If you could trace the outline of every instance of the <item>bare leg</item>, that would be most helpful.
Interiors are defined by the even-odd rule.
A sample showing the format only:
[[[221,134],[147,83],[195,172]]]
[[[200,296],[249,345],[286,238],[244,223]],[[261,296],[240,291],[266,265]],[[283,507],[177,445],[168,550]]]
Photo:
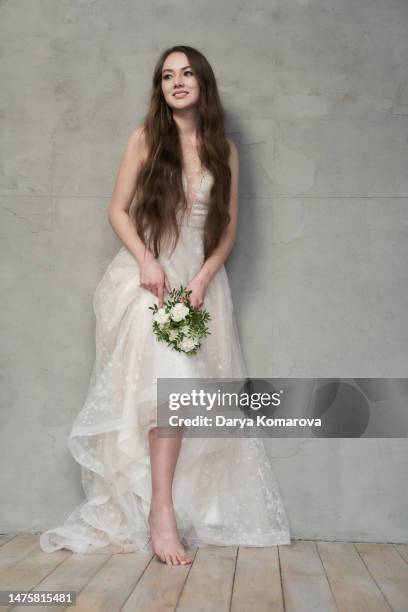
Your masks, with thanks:
[[[170,565],[188,564],[193,561],[186,553],[185,549],[180,540],[177,530],[177,526],[174,512],[172,494],[172,482],[181,444],[181,437],[158,437],[158,427],[154,427],[149,433],[150,457],[151,464],[152,494],[149,516],[149,523],[151,531],[153,549],[155,553],[161,560]]]

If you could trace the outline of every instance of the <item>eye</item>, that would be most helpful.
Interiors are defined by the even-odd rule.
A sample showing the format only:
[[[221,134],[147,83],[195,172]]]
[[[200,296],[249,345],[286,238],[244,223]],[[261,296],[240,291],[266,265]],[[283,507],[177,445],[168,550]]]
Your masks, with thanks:
[[[184,75],[194,75],[194,73],[190,70],[186,70],[184,73]],[[163,76],[163,80],[168,80],[168,76],[169,77],[173,76],[169,73],[167,73]]]

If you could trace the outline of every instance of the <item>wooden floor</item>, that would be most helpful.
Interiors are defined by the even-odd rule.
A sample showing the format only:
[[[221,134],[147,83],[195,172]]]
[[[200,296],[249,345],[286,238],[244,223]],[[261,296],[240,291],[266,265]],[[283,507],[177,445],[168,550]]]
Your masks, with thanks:
[[[263,611],[324,612],[337,610],[347,612],[408,611],[408,545],[363,543],[292,541],[292,545],[266,548],[222,547],[206,547],[190,550],[195,562],[189,566],[168,566],[159,562],[152,553],[104,554],[80,555],[63,549],[49,555],[39,548],[39,536],[30,534],[0,535],[0,590],[28,590],[45,591],[72,590],[77,593],[76,606],[62,607],[0,606],[0,610],[71,610],[88,612],[173,611],[184,612]]]

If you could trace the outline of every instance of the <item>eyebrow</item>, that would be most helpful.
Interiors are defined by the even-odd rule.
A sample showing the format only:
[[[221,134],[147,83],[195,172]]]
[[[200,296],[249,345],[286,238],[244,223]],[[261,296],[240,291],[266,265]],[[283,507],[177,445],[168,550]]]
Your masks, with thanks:
[[[162,71],[162,75],[163,74],[166,72],[175,72],[171,69],[166,69]],[[190,68],[190,66],[185,66],[182,68],[180,69],[183,70],[187,68]]]

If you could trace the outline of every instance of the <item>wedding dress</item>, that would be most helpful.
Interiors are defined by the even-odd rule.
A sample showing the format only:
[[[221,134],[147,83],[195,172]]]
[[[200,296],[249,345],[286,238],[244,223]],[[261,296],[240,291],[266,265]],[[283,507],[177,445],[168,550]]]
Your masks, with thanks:
[[[106,270],[95,291],[93,305],[96,321],[96,355],[85,403],[74,423],[68,439],[70,452],[81,467],[81,479],[86,498],[68,517],[63,525],[43,532],[40,536],[40,546],[46,553],[66,548],[78,553],[105,552],[120,553],[152,549],[148,521],[151,493],[150,461],[148,431],[157,424],[156,387],[158,377],[194,378],[201,377],[246,378],[247,372],[240,345],[228,278],[223,264],[208,286],[203,305],[211,314],[210,335],[202,339],[202,345],[195,356],[179,353],[157,340],[152,329],[152,311],[147,308],[159,301],[151,292],[139,286],[139,270],[137,260],[123,245]],[[203,438],[183,437],[173,481],[173,500],[180,539],[186,546],[213,545],[270,546],[291,544],[288,522],[278,486],[262,440],[258,438]],[[213,175],[205,170],[190,209],[180,220],[181,234],[173,255],[164,250],[159,260],[173,288],[187,285],[201,267],[203,259],[202,232]],[[186,187],[186,177],[183,172],[183,183]]]

